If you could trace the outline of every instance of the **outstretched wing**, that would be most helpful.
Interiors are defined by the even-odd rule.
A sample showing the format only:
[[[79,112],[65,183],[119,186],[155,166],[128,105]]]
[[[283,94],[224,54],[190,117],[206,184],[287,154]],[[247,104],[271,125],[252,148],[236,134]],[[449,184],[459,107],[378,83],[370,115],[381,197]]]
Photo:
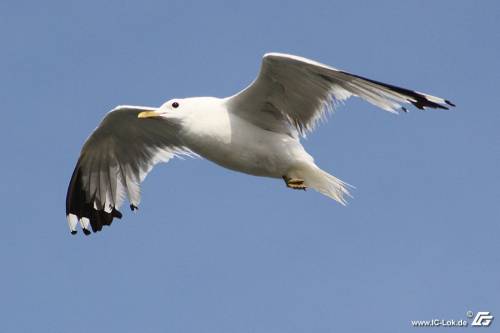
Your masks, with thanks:
[[[163,119],[138,119],[138,114],[143,111],[154,111],[154,108],[131,106],[120,106],[108,113],[84,144],[69,185],[66,200],[66,214],[71,233],[76,234],[78,221],[85,234],[90,234],[90,228],[95,232],[100,231],[104,225],[110,225],[114,218],[121,218],[122,214],[118,210],[124,199],[128,197],[131,209],[136,209],[140,201],[140,184],[154,165],[160,162],[166,162],[177,154],[190,154],[189,150],[182,146],[176,136],[177,129],[174,125]]]
[[[336,102],[345,100],[352,96],[357,96],[387,111],[396,113],[400,110],[407,111],[401,104],[410,103],[420,109],[430,108],[445,109],[455,104],[445,99],[379,82],[339,70],[302,57],[276,53],[269,53],[264,56],[258,77],[250,86],[227,100],[230,110],[238,115],[260,127],[275,131],[283,131],[296,129],[302,135],[314,129],[315,125]]]

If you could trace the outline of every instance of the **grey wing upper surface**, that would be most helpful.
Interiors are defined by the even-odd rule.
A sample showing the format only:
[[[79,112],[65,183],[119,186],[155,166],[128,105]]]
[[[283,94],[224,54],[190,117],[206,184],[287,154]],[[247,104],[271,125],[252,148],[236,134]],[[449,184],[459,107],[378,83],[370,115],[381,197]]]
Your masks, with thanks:
[[[130,208],[135,209],[140,203],[140,184],[151,169],[156,163],[169,161],[174,155],[190,153],[178,140],[175,134],[177,129],[171,123],[157,119],[138,119],[137,115],[143,111],[154,111],[154,108],[131,106],[120,106],[109,112],[84,144],[68,188],[66,203],[66,214],[71,232],[76,233],[78,221],[85,234],[90,234],[90,227],[94,232],[102,230],[103,225],[110,225],[114,218],[121,218],[122,214],[118,210],[126,196],[130,199]]]
[[[323,118],[327,111],[333,109],[334,104],[347,99],[352,96],[357,96],[389,112],[407,111],[403,104],[411,104],[420,109],[430,108],[441,109],[447,109],[455,104],[445,99],[376,81],[333,68],[311,60],[297,56],[275,53],[268,53],[263,58],[261,68],[258,76],[252,84],[237,94],[228,98],[227,102],[231,111],[256,125],[269,130],[293,134],[298,133],[304,135],[313,129],[319,119]]]

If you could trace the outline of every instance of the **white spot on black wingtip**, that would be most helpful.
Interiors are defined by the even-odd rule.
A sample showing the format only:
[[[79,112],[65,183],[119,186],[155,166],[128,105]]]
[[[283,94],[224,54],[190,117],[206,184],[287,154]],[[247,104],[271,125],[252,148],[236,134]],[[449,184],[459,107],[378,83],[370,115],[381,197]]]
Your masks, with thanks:
[[[67,214],[66,217],[67,217],[67,221],[70,231],[72,234],[76,233],[77,230],[78,218],[76,215],[72,214]]]
[[[138,210],[138,207],[136,205],[132,204],[130,204],[130,208],[132,212],[133,211]]]

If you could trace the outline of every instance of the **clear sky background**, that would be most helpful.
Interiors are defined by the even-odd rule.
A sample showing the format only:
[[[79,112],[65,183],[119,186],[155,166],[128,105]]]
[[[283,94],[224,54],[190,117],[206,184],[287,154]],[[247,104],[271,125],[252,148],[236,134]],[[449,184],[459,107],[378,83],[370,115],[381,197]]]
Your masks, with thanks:
[[[491,311],[499,317],[493,325],[500,328],[500,110],[500,38],[498,1],[394,1],[201,2],[177,1],[0,1],[0,57],[1,145],[0,332],[412,332],[411,319],[465,319],[465,311]],[[263,54],[270,51],[285,52],[308,57],[357,74],[444,97],[458,104],[453,111],[418,111],[396,117],[359,100],[350,100],[303,143],[322,168],[357,187],[347,208],[317,193],[288,190],[282,181],[253,177],[229,171],[203,160],[179,160],[157,167],[144,182],[141,209],[135,214],[123,208],[124,218],[98,234],[70,236],[63,210],[67,186],[82,144],[106,112],[118,104],[159,105],[172,97],[231,95],[254,80]]]

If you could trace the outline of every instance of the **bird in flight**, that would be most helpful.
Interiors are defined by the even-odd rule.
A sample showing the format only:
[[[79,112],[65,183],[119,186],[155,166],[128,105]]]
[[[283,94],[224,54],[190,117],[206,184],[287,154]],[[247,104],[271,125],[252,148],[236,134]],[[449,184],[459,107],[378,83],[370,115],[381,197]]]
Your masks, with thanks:
[[[395,113],[408,111],[402,104],[410,104],[419,109],[447,109],[454,104],[448,100],[355,75],[302,57],[277,53],[264,54],[259,75],[247,88],[228,98],[200,97],[171,99],[159,107],[119,106],[108,113],[84,144],[69,184],[66,201],[66,216],[71,233],[76,234],[79,223],[85,235],[102,230],[103,225],[110,225],[114,218],[121,218],[120,207],[127,196],[132,210],[138,209],[140,201],[140,184],[156,163],[168,161],[177,155],[201,156],[223,167],[251,175],[282,179],[288,188],[299,190],[311,188],[345,205],[349,185],[318,167],[311,155],[306,152],[300,141],[337,103],[356,96],[386,111]]]

